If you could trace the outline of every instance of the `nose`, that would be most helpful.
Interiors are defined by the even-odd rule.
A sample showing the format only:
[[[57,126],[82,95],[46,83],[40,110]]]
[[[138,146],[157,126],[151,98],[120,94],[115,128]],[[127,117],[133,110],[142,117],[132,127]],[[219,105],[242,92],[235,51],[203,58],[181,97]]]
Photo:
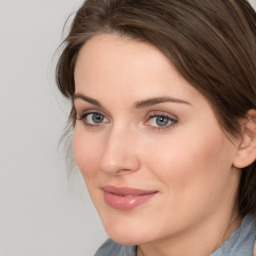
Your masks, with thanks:
[[[138,155],[136,149],[136,136],[127,131],[121,130],[118,131],[113,129],[105,138],[105,142],[102,149],[102,155],[100,161],[100,170],[110,175],[119,175],[131,173],[137,171],[140,167],[140,163]]]

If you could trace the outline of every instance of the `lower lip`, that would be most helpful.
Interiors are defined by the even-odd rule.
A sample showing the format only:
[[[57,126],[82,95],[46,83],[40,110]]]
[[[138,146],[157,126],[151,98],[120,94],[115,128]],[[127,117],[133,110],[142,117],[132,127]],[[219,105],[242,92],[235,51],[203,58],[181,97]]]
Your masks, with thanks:
[[[154,193],[142,195],[130,196],[121,196],[104,191],[104,197],[107,204],[113,208],[120,210],[126,211],[131,210],[145,203],[158,193]]]

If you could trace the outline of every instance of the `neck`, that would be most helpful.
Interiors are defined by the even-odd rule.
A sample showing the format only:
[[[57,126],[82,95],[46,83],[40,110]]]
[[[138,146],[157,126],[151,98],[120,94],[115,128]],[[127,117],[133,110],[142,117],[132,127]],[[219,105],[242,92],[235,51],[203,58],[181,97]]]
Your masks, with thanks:
[[[196,225],[189,230],[186,234],[182,234],[149,243],[138,245],[137,250],[137,256],[153,256],[157,255],[162,256],[202,256],[209,255],[219,248],[224,241],[228,240],[231,235],[237,228],[241,224],[242,218],[235,216],[224,219],[226,220],[221,219],[218,221],[209,222],[207,219],[207,223],[202,223],[200,226]],[[223,227],[217,230],[217,227]]]

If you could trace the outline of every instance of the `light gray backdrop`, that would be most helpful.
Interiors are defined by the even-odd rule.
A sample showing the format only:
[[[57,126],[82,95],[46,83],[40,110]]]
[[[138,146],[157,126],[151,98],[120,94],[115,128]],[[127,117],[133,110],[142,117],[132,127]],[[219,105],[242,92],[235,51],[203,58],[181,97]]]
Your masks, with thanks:
[[[56,60],[54,53],[62,39],[62,28],[67,17],[81,4],[83,0],[0,0],[0,161],[0,256],[36,256],[40,255],[81,256],[90,256],[103,241],[106,237],[97,215],[91,203],[78,172],[68,177],[62,152],[57,152],[57,144],[65,125],[69,105],[64,101],[55,88],[54,71]]]
[[[75,171],[68,178],[63,153],[57,151],[57,144],[65,125],[69,104],[64,101],[55,88],[54,71],[56,60],[54,53],[61,41],[62,28],[67,17],[84,1],[80,0],[0,0],[0,256],[83,256],[91,256],[96,249],[106,237],[97,215],[92,205],[79,172]],[[251,0],[252,5],[256,6],[256,0]]]

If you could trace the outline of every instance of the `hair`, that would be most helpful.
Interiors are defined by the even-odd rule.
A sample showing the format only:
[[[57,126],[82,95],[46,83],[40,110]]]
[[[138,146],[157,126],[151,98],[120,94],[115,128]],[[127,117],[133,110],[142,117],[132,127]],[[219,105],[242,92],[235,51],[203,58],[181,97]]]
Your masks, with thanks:
[[[235,135],[240,134],[240,125],[239,120],[246,117],[249,109],[256,109],[256,13],[246,0],[118,0],[87,0],[82,5],[74,17],[69,33],[63,43],[64,48],[58,62],[56,70],[56,79],[59,90],[63,95],[71,100],[72,106],[68,122],[74,126],[76,121],[76,111],[74,107],[73,98],[75,90],[74,73],[77,57],[82,46],[92,37],[102,33],[116,34],[152,44],[164,53],[182,76],[209,101],[221,126],[228,134]],[[240,215],[252,214],[256,215],[256,160],[251,165],[243,169],[237,196],[237,204]]]

